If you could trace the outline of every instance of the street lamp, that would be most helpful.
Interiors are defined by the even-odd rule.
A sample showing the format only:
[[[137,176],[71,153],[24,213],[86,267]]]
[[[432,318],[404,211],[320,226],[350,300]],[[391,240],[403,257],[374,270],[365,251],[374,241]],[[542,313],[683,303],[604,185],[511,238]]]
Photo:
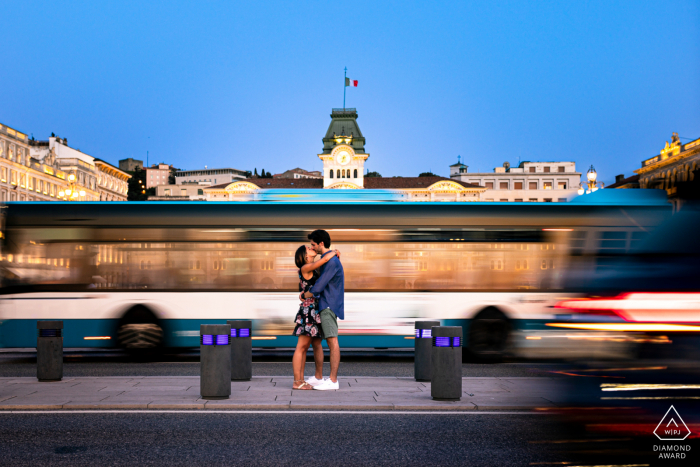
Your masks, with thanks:
[[[74,200],[78,200],[79,197],[84,197],[86,194],[84,190],[79,190],[76,182],[76,178],[74,174],[69,174],[68,179],[69,187],[64,191],[59,191],[59,197],[66,199],[66,197],[69,201]]]
[[[589,194],[593,192],[598,190],[597,181],[597,172],[592,164],[586,174],[587,182],[580,184],[578,191],[579,196],[585,194],[583,193]],[[600,183],[600,188],[603,188],[603,182]]]

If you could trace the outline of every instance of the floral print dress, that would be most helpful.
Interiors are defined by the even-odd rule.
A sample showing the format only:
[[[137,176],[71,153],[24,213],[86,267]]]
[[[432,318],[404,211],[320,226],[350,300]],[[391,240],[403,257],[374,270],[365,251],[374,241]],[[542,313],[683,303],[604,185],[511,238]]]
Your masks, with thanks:
[[[293,334],[297,336],[304,335],[315,337],[322,337],[321,319],[319,313],[318,306],[318,302],[314,297],[303,300],[297,313],[295,319],[295,328]],[[300,292],[308,292],[310,288],[314,285],[318,277],[315,273],[311,279],[307,280],[303,277],[300,269],[299,272],[300,285],[299,286]]]

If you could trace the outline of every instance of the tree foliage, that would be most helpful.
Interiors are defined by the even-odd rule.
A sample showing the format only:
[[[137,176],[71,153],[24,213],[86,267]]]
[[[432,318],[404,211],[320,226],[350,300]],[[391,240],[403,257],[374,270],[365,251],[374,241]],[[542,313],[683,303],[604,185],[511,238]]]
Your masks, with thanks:
[[[381,174],[375,171],[371,171],[373,172],[369,172],[363,177],[367,178],[370,177],[368,178],[374,177],[381,178],[382,176]]]

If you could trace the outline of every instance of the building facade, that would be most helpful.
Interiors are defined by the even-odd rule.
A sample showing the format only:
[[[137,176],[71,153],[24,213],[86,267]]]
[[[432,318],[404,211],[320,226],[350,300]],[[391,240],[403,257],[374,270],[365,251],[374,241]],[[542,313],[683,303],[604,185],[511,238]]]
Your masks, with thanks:
[[[230,183],[237,180],[244,180],[247,176],[246,172],[241,170],[230,168],[220,168],[218,169],[192,170],[186,171],[179,171],[175,173],[175,184],[178,185],[189,183],[206,183],[210,185],[213,185],[225,183]]]
[[[677,133],[673,133],[671,143],[667,142],[659,154],[642,162],[642,167],[634,171],[639,177],[638,183],[640,188],[656,188],[666,190],[671,201],[677,197],[677,187],[678,183],[695,181],[694,172],[700,168],[700,138],[683,145]]]
[[[450,179],[486,187],[486,192],[482,195],[483,201],[509,202],[565,202],[576,194],[580,185],[581,173],[576,171],[575,162],[522,162],[516,167],[511,167],[509,163],[504,163],[502,167],[496,167],[493,172],[481,173],[468,173],[468,166],[459,161],[450,167]]]
[[[127,201],[128,189],[128,181],[131,177],[129,174],[106,162],[99,159],[93,159],[98,172],[97,177],[97,187],[101,201]]]
[[[0,123],[0,201],[53,201],[59,199],[59,193],[67,188],[66,174],[56,161],[55,154],[49,154],[41,159],[33,157],[32,153],[34,141],[29,140],[26,134]]]
[[[131,158],[127,158],[125,159],[119,160],[119,169],[123,171],[129,172],[133,172],[138,169],[142,169],[144,168],[142,160],[138,160]]]
[[[186,183],[179,185],[161,185],[157,187],[155,196],[149,196],[148,201],[186,201],[190,200],[195,201],[206,201],[207,199],[204,189],[210,185],[201,185],[198,183]]]

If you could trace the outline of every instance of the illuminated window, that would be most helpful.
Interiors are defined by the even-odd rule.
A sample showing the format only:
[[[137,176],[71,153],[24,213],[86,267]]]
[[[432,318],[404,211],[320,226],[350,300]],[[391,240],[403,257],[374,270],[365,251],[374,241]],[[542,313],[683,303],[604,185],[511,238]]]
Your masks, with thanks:
[[[2,167],[1,172],[1,180],[2,182],[6,182],[7,180],[7,169],[6,167]]]
[[[553,187],[553,182],[549,182],[545,181],[544,184],[544,189],[547,190],[551,190]]]
[[[17,185],[17,172],[13,170],[12,169],[10,173],[11,177],[11,184]]]
[[[546,260],[542,260],[541,263],[541,269],[545,270],[545,269],[549,268],[547,266],[547,262]]]
[[[558,189],[567,189],[567,183],[565,182],[558,182]]]

